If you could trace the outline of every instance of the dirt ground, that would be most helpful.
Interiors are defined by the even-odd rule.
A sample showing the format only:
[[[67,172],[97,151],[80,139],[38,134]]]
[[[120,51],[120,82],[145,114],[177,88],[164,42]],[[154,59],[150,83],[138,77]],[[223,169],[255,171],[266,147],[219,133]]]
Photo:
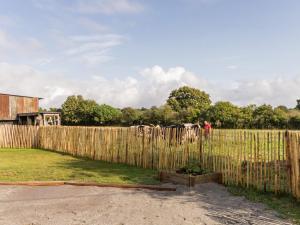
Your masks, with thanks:
[[[231,196],[222,185],[212,184],[199,185],[195,188],[190,190],[185,187],[179,186],[177,192],[161,192],[145,190],[134,190],[110,188],[84,187],[69,186],[49,187],[36,187],[0,186],[0,225],[6,225],[113,225],[193,225],[238,224],[281,224],[279,225],[291,224],[286,221],[279,219],[274,212],[267,209],[261,204],[252,203],[246,200],[242,197]]]

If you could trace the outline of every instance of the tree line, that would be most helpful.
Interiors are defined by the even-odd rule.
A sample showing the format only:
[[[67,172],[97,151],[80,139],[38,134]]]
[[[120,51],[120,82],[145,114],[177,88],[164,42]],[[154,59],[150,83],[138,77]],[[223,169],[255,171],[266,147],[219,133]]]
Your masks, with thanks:
[[[163,126],[174,125],[185,123],[198,123],[202,124],[206,120],[210,122],[215,128],[240,128],[263,129],[300,129],[300,100],[298,100],[295,108],[288,108],[285,106],[272,107],[271,105],[251,105],[240,107],[227,101],[220,101],[212,104],[209,94],[195,88],[184,86],[172,91],[164,104],[158,107],[154,106],[150,108],[135,108],[129,107],[121,108],[116,108],[106,104],[99,104],[93,100],[85,99],[79,95],[69,96],[58,111],[62,112],[62,123],[65,125],[106,126],[128,126],[144,124],[149,125],[151,124]]]

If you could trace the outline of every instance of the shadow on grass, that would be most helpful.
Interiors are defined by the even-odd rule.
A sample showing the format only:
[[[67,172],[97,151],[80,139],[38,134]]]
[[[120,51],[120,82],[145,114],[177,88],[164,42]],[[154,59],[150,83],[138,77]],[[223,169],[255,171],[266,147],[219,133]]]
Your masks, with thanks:
[[[55,163],[55,167],[56,167],[69,171],[69,177],[71,180],[86,181],[106,183],[118,183],[141,184],[159,184],[160,182],[156,179],[157,175],[157,171],[155,170],[139,168],[134,166],[130,166],[125,164],[114,163],[110,163],[98,160],[93,160],[85,158],[73,156],[73,159],[67,160],[60,162]],[[71,156],[70,155],[54,152],[61,155]]]

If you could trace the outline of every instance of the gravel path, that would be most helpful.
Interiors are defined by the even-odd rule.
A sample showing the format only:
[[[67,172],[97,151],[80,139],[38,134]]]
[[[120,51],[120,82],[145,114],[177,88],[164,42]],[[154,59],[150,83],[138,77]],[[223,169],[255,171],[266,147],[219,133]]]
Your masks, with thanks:
[[[261,224],[265,225],[278,224],[282,225],[291,224],[286,221],[279,219],[273,211],[268,210],[261,204],[252,203],[246,200],[242,197],[231,196],[222,185],[212,184],[202,184],[191,190],[179,185],[177,192],[161,192],[142,190],[128,190],[112,188],[82,187],[70,186],[48,187],[34,187],[0,186],[0,225],[7,225],[116,225],[193,225],[236,224]]]

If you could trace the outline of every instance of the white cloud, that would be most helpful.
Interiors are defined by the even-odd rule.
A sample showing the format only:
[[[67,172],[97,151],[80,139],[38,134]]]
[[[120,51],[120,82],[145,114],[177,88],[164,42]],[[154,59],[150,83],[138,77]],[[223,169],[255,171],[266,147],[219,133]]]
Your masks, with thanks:
[[[181,67],[176,67],[165,70],[159,66],[152,66],[154,67],[144,69],[140,73],[142,76],[139,81],[138,86],[140,87],[139,92],[139,98],[138,105],[144,105],[148,106],[155,105],[160,105],[164,103],[168,96],[171,91],[175,88],[186,85],[192,86],[204,89],[210,89],[209,84],[205,80],[198,77],[194,74],[190,72],[185,70],[185,68]]]
[[[58,1],[52,0],[31,0],[32,3],[36,8],[44,10],[54,10],[56,8]]]
[[[241,105],[250,104],[270,104],[274,106],[279,105],[286,105],[292,107],[296,105],[296,99],[300,99],[300,78],[286,79],[287,78],[277,77],[279,78],[267,79],[262,79],[247,81],[241,81],[237,82],[235,87],[229,90],[223,90],[224,98],[229,99],[237,104]]]
[[[6,31],[0,29],[0,55],[5,56],[13,55],[24,56],[28,57],[28,55],[36,54],[36,53],[42,51],[43,47],[40,41],[33,37],[22,37],[18,40],[9,35]]]
[[[9,27],[15,25],[16,22],[10,17],[5,15],[0,15],[0,25],[3,27]]]
[[[58,0],[31,0],[32,5],[40,10],[45,10],[45,16],[41,17],[46,26],[37,35],[43,34],[39,40],[29,37],[25,37],[13,35],[13,32],[9,33],[1,33],[1,27],[0,30],[0,60],[14,62],[21,62],[36,66],[48,66],[54,68],[63,62],[65,70],[74,69],[74,64],[79,64],[85,69],[95,68],[101,64],[113,60],[114,56],[112,53],[112,49],[124,43],[127,39],[122,35],[115,33],[106,25],[99,21],[100,19],[94,15],[87,15],[84,13],[105,13],[109,14],[116,13],[133,13],[142,10],[142,5],[133,0],[74,0],[70,2]],[[81,11],[84,15],[80,14],[76,13]],[[2,46],[6,46],[5,51],[1,51],[5,48]],[[68,24],[67,28],[64,24]]]
[[[213,84],[189,71],[182,67],[176,67],[165,70],[159,66],[155,66],[142,70],[138,75],[127,77],[123,79],[113,78],[106,78],[102,76],[95,76],[87,77],[83,80],[76,79],[57,74],[49,74],[38,71],[31,67],[23,65],[14,65],[6,63],[0,63],[0,92],[44,97],[41,103],[43,107],[59,107],[67,96],[74,94],[80,94],[87,98],[95,99],[98,103],[106,103],[118,107],[132,106],[136,107],[158,105],[163,104],[169,95],[170,91],[183,85],[187,85],[202,89],[210,94],[213,101],[221,100],[230,101],[240,105],[269,103],[275,106],[280,105],[294,106],[296,101],[300,96],[300,78],[290,79],[285,79],[281,78],[265,80],[245,81],[236,82],[234,86],[227,88],[221,85]]]
[[[87,64],[92,65],[105,62],[111,60],[113,57],[108,52],[114,47],[120,45],[124,42],[125,38],[119,35],[113,34],[105,34],[101,35],[88,35],[72,36],[68,38],[68,46],[66,50],[65,49],[63,54],[78,61],[83,62]]]
[[[190,4],[193,3],[191,4],[195,4],[210,5],[215,4],[220,2],[224,0],[181,0],[182,2]]]
[[[110,14],[117,13],[135,13],[139,12],[143,10],[143,6],[140,4],[131,0],[81,0],[77,0],[73,8],[73,10],[78,12],[81,13],[93,14],[98,13]]]
[[[72,0],[67,4],[62,1],[58,0],[31,0],[33,5],[37,8],[43,10],[50,11],[54,11],[58,9],[66,10],[70,10],[74,12],[85,14],[96,14],[100,13],[104,14],[127,13],[136,13],[140,12],[144,9],[143,5],[137,2],[137,0]]]
[[[63,100],[64,97],[72,93],[69,87],[72,86],[72,81],[64,79],[64,77],[59,75],[47,74],[42,73],[29,66],[23,65],[14,65],[6,63],[0,63],[0,92],[24,95],[45,97],[44,104],[48,106],[60,104],[59,100]],[[58,98],[63,95],[62,99]]]
[[[170,68],[169,70],[165,70],[158,66],[142,70],[139,75],[135,76],[127,77],[123,79],[111,78],[110,79],[100,76],[87,77],[83,80],[78,80],[59,75],[42,73],[28,66],[18,65],[13,65],[6,63],[0,63],[0,81],[1,85],[0,92],[5,92],[26,95],[40,96],[46,98],[42,101],[42,105],[47,107],[54,106],[60,106],[67,96],[73,94],[81,94],[86,97],[94,99],[101,103],[105,103],[120,107],[131,106],[150,106],[163,104],[172,89],[177,88],[183,85],[190,85],[200,87],[205,87],[207,83],[198,78],[192,73],[187,71],[181,67]]]
[[[52,62],[54,59],[49,57],[50,58],[46,57],[43,57],[45,58],[39,58],[35,60],[34,59],[34,64],[37,65],[41,66],[46,65]]]
[[[0,60],[5,61],[21,61],[26,62],[30,59],[30,65],[40,65],[38,66],[64,61],[66,69],[70,62],[74,62],[89,66],[97,65],[114,59],[111,55],[111,49],[124,43],[127,39],[121,35],[106,32],[89,34],[75,35],[68,35],[63,32],[54,31],[52,35],[49,35],[49,39],[45,45],[37,39],[33,37],[20,37],[16,38],[7,32],[0,29]],[[54,46],[55,50],[53,50],[50,46]]]
[[[235,70],[239,68],[238,67],[237,65],[231,65],[227,66],[227,69],[231,70]]]
[[[8,49],[13,47],[14,45],[10,39],[9,41],[9,38],[7,34],[7,33],[2,30],[0,30],[0,49]]]
[[[100,33],[106,32],[110,29],[108,27],[100,23],[88,18],[87,18],[82,17],[78,19],[78,24],[83,28],[89,31]]]

